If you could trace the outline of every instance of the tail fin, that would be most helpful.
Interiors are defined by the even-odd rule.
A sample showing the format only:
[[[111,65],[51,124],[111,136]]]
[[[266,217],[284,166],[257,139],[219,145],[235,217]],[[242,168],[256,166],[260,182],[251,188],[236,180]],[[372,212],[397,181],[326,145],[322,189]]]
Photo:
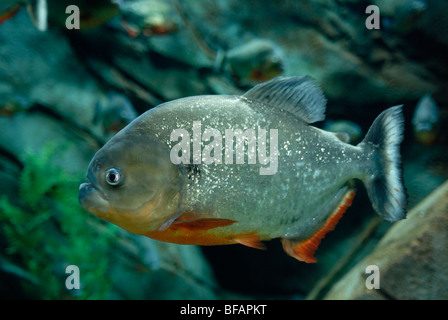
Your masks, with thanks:
[[[389,221],[396,221],[405,218],[406,212],[407,197],[404,185],[401,166],[400,145],[403,139],[404,125],[404,119],[402,113],[402,105],[388,108],[376,118],[364,139],[358,146],[366,150],[366,153],[372,153],[375,164],[373,168],[368,171],[363,180],[373,207],[377,213]]]

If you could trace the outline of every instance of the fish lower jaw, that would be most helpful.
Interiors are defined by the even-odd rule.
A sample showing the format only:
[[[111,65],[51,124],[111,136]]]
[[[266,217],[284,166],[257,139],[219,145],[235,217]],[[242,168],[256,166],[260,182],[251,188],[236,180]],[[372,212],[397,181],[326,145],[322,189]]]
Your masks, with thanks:
[[[104,214],[105,216],[110,210],[110,206],[109,202],[105,199],[104,195],[99,191],[90,183],[82,183],[79,188],[79,193],[78,198],[81,205],[88,211],[102,218]]]

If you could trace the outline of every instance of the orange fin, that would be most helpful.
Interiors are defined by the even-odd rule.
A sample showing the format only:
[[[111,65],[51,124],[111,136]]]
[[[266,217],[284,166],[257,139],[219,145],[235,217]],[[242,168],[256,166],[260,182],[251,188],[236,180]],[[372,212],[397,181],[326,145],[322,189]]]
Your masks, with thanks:
[[[181,229],[191,231],[198,231],[211,229],[219,227],[224,227],[230,225],[238,221],[225,219],[213,218],[201,218],[193,220],[188,220],[186,221],[181,219],[180,221],[177,220],[173,222],[169,228],[173,230],[177,230]]]
[[[306,240],[295,241],[294,239],[282,239],[283,248],[287,254],[300,261],[308,263],[314,263],[318,260],[314,257],[314,253],[317,249],[321,241],[329,231],[333,230],[340,219],[349,206],[351,206],[355,193],[353,190],[349,190],[345,195],[343,199],[340,204],[329,217],[323,227],[320,229],[308,239]]]
[[[251,237],[236,239],[236,242],[249,247],[264,250],[266,250],[266,246],[261,242],[259,237],[257,236],[253,236]]]

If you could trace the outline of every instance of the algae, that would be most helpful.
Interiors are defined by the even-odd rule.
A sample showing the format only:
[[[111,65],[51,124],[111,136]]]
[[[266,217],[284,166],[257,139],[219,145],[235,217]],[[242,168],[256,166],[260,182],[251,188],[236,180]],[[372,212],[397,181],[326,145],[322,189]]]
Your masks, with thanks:
[[[52,165],[52,159],[62,146],[49,142],[37,153],[29,151],[25,152],[22,160],[24,167],[20,175],[18,197],[10,199],[4,194],[0,199],[0,235],[5,238],[7,244],[6,253],[15,264],[20,265],[29,277],[20,276],[23,288],[29,297],[43,299],[101,299],[106,297],[111,287],[111,280],[105,276],[109,264],[108,251],[116,229],[113,225],[104,224],[101,230],[92,226],[99,223],[85,213],[78,203],[77,192],[79,177],[66,173],[59,167]],[[70,290],[66,289],[65,282],[68,276],[65,272],[67,265],[76,265],[81,271],[81,288]]]

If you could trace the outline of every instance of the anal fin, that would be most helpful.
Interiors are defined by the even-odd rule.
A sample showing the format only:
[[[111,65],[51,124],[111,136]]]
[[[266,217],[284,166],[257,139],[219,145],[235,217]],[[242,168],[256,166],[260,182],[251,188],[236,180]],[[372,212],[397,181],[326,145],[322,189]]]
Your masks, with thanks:
[[[340,219],[352,202],[355,195],[355,190],[348,190],[345,194],[341,202],[331,214],[323,226],[308,239],[297,241],[293,239],[281,239],[282,241],[283,248],[287,254],[300,261],[308,263],[314,263],[318,260],[314,257],[314,253],[317,249],[321,241],[329,231],[333,230]]]

